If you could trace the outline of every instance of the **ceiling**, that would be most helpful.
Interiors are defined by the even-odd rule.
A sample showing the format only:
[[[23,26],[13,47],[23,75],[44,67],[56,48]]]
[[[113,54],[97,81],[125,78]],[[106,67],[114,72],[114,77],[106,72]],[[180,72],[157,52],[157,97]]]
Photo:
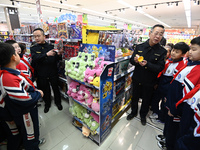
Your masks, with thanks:
[[[138,0],[140,1],[132,0],[122,0],[133,7],[128,6],[118,2],[118,0],[62,0],[62,5],[59,0],[40,0],[42,12],[43,20],[46,21],[50,17],[58,17],[62,14],[69,13],[73,13],[77,15],[85,13],[88,14],[88,23],[92,25],[98,25],[102,26],[109,25],[112,23],[116,23],[118,28],[122,28],[124,23],[129,23],[138,28],[146,26],[152,26],[155,24],[160,23],[150,18],[153,17],[162,21],[167,28],[188,28],[185,14],[184,7],[182,0],[179,1],[178,6],[176,6],[176,3],[173,3],[171,8],[168,6],[168,2],[175,2],[179,0]],[[14,6],[18,7],[19,11],[20,21],[23,23],[34,23],[38,22],[38,18],[35,0],[14,0]],[[191,8],[191,28],[195,29],[199,28],[200,22],[200,5],[195,5],[195,0],[190,0]],[[0,20],[6,22],[5,18],[4,11],[3,7],[8,6],[13,6],[11,0],[0,0]],[[150,16],[149,18],[143,14],[139,13],[139,8],[141,9]],[[135,10],[134,6],[137,6],[137,11]],[[123,13],[123,7],[125,11]],[[60,8],[62,9],[60,13]]]

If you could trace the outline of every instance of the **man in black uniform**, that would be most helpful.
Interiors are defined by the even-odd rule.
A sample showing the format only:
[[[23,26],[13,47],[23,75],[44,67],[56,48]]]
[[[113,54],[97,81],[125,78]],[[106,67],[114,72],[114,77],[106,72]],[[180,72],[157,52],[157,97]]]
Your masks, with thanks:
[[[61,56],[59,52],[58,53],[53,50],[54,48],[53,44],[49,44],[45,41],[45,37],[43,29],[39,28],[36,28],[33,32],[33,36],[35,40],[36,43],[32,45],[30,49],[31,51],[32,60],[32,64],[35,70],[35,75],[37,79],[36,81],[37,83],[38,88],[42,90],[44,93],[44,97],[43,97],[45,104],[44,113],[48,112],[51,105],[51,96],[50,83],[53,90],[54,94],[55,103],[58,109],[62,111],[63,108],[61,104],[61,100],[60,91],[58,85],[58,79],[59,81],[58,74],[57,63],[61,58]]]
[[[132,78],[133,86],[133,90],[131,108],[132,112],[127,116],[127,120],[130,120],[136,116],[137,116],[138,108],[138,104],[139,98],[142,98],[142,103],[141,107],[140,112],[141,121],[142,125],[146,125],[146,117],[147,113],[148,113],[152,95],[156,81],[158,73],[164,69],[165,63],[165,57],[167,52],[159,43],[161,40],[163,36],[164,32],[164,26],[158,24],[154,26],[153,26],[149,34],[149,39],[145,42],[141,44],[137,45],[131,58],[130,61],[131,64],[135,65],[135,68],[134,73]],[[138,59],[138,55],[144,57],[143,61],[139,62]]]

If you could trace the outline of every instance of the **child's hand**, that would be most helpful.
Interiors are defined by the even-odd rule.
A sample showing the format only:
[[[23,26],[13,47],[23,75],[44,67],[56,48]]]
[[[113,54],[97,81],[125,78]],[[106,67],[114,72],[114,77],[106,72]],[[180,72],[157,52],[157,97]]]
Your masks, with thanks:
[[[44,94],[42,90],[36,89],[39,93],[40,92],[42,98],[44,95]]]
[[[172,115],[169,109],[168,114],[170,117],[173,117],[173,113]]]

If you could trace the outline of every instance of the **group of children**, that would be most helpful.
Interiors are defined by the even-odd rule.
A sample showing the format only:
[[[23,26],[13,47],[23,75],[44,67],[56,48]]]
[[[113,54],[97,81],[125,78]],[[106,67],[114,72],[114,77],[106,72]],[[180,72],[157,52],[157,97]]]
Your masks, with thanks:
[[[190,48],[185,42],[180,42],[174,45],[168,45],[165,49],[171,50],[169,58],[166,61],[165,67],[163,71],[159,73],[158,78],[158,86],[153,95],[151,109],[154,112],[149,116],[152,122],[164,122],[164,126],[163,135],[157,135],[156,138],[158,141],[158,145],[161,149],[166,150],[192,150],[199,149],[200,145],[200,89],[199,91],[200,85],[200,37],[197,37],[191,40],[191,44]],[[188,54],[188,59],[184,58],[185,54]],[[162,100],[159,110],[159,105],[160,99]]]
[[[44,139],[39,140],[39,129],[38,112],[37,103],[40,98],[43,97],[43,92],[35,87],[32,81],[33,79],[34,70],[30,64],[30,59],[21,53],[21,49],[16,41],[12,40],[9,40],[4,43],[0,43],[0,68],[1,66],[0,73],[0,135],[5,135],[7,140],[7,149],[10,150],[19,149],[21,145],[27,150],[35,150],[39,149],[39,144],[44,143]],[[5,137],[0,137],[0,139],[3,138]]]

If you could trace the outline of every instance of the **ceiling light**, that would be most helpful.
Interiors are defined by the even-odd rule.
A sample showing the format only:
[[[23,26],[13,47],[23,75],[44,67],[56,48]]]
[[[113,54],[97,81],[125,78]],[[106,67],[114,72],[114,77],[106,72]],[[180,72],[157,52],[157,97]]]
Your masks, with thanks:
[[[198,0],[197,5],[199,5],[200,3],[200,1]]]
[[[185,11],[186,18],[188,27],[190,28],[191,26],[191,9],[190,0],[183,0],[184,7]]]
[[[14,1],[12,1],[12,5],[14,5]]]
[[[137,11],[137,5],[135,8],[135,11]]]
[[[156,5],[154,7],[156,10]]]
[[[58,2],[50,0],[45,0],[45,1],[57,4],[60,4],[62,2]],[[66,4],[62,4],[62,5],[75,8],[79,8],[77,6]],[[63,0],[61,0],[61,1],[62,1]]]
[[[62,0],[60,0],[61,5],[63,3]]]
[[[176,2],[176,6],[178,6],[178,2]]]
[[[61,12],[63,10],[60,8],[59,12]]]
[[[106,14],[109,12],[105,11]]]

